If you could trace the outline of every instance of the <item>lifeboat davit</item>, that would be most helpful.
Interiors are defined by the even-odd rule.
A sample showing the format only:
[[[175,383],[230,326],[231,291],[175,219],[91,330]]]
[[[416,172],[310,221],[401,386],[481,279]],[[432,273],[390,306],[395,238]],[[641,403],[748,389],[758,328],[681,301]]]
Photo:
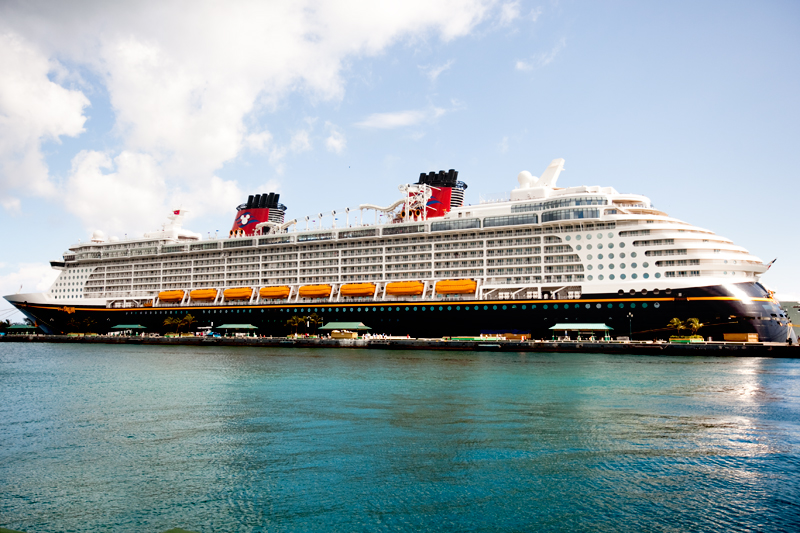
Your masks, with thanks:
[[[392,282],[387,284],[386,289],[386,294],[394,296],[402,296],[421,295],[424,291],[424,283],[417,281],[400,281],[398,282]]]
[[[345,284],[340,287],[340,296],[356,297],[367,296],[374,296],[376,289],[376,285],[372,283],[354,283],[352,284]]]
[[[288,298],[291,292],[290,287],[286,286],[273,286],[271,287],[264,287],[259,290],[259,294],[261,298],[266,299],[284,299]]]
[[[443,280],[436,283],[435,291],[439,294],[474,294],[477,289],[477,283],[475,280],[467,279],[461,279],[457,280]]]

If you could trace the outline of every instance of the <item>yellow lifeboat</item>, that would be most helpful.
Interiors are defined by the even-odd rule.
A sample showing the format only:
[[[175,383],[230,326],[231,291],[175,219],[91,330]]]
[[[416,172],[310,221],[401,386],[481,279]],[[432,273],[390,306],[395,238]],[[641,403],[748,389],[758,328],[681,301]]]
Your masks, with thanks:
[[[326,297],[331,294],[332,288],[330,285],[308,285],[300,287],[299,292],[299,297],[312,298],[317,298]]]
[[[286,286],[273,286],[271,287],[264,287],[259,290],[259,294],[261,298],[268,299],[285,299],[289,297],[291,291],[290,287]]]
[[[253,289],[249,287],[242,287],[238,288],[231,288],[224,291],[224,296],[225,300],[247,300],[251,298],[253,291]]]
[[[477,283],[475,280],[467,279],[461,279],[459,280],[443,280],[436,283],[435,291],[439,294],[472,294],[476,292],[477,287]]]
[[[183,300],[184,294],[184,290],[171,290],[169,291],[160,291],[158,297],[160,301],[167,302],[179,302]]]
[[[372,283],[353,283],[351,284],[345,284],[340,287],[340,296],[358,297],[359,296],[373,296],[376,290],[376,285]]]
[[[421,295],[424,291],[424,283],[417,281],[400,281],[398,282],[392,282],[387,284],[386,289],[386,294],[394,296],[400,296]]]
[[[214,300],[217,295],[217,289],[197,289],[191,291],[190,294],[191,299],[195,301],[207,301]]]

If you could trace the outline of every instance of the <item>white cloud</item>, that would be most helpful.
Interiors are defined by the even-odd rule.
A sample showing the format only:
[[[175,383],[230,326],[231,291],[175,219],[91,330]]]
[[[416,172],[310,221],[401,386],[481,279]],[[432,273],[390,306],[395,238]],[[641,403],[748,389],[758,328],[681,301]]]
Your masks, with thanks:
[[[363,121],[356,123],[356,126],[369,129],[391,129],[416,125],[428,121],[438,118],[446,113],[445,109],[435,107],[428,110],[409,110],[396,112],[378,113],[371,114]]]
[[[498,150],[502,153],[507,153],[509,150],[509,138],[510,137],[507,136],[503,137],[500,143],[498,143]]]
[[[520,16],[520,5],[519,1],[515,1],[502,4],[500,11],[500,24],[505,25],[509,24]]]
[[[445,64],[437,66],[421,66],[417,67],[420,68],[430,80],[431,82],[435,82],[441,74],[445,71],[450,69],[455,62],[455,60],[448,60]]]
[[[329,136],[325,140],[326,147],[329,151],[340,155],[346,147],[346,140],[344,134],[333,124],[329,122],[325,123],[326,128],[329,132]]]
[[[48,196],[54,193],[55,187],[49,178],[41,151],[41,143],[47,140],[58,141],[61,136],[76,136],[83,132],[86,119],[82,111],[90,102],[80,91],[69,90],[51,81],[47,75],[62,68],[58,63],[49,61],[47,57],[17,35],[10,33],[0,33],[0,104],[0,192],[3,196],[2,207],[12,211],[20,209],[20,201],[11,195],[18,193]]]
[[[18,263],[13,266],[16,270],[0,274],[0,296],[15,294],[20,292],[29,293],[46,292],[55,280],[58,274],[48,263]],[[25,318],[20,312],[11,313],[12,306],[5,300],[0,299],[0,317],[9,319],[13,322],[20,322]],[[0,268],[10,266],[5,264],[0,264]]]
[[[538,68],[544,67],[552,63],[560,51],[566,46],[565,39],[563,38],[549,51],[534,55],[531,59],[526,61],[520,60],[516,61],[516,69],[526,71],[532,70]]]
[[[302,131],[295,132],[292,136],[290,146],[291,151],[295,153],[300,153],[311,150],[310,134],[308,130],[300,130]]]
[[[536,7],[538,8],[533,9],[529,15],[529,18],[534,22],[536,22],[541,15],[543,11],[541,7]]]
[[[76,155],[65,189],[68,208],[88,225],[115,228],[134,220],[139,228],[176,195],[199,201],[200,196],[184,192],[198,187],[227,194],[238,189],[236,183],[215,178],[215,171],[247,150],[265,153],[278,173],[283,172],[286,157],[313,149],[312,127],[293,133],[287,146],[274,142],[284,134],[267,125],[271,112],[292,92],[318,100],[338,100],[344,95],[343,65],[355,57],[376,56],[398,41],[437,37],[445,42],[469,34],[492,10],[495,0],[412,0],[394,3],[356,2],[349,0],[278,2],[243,0],[193,3],[190,10],[185,2],[145,0],[138,2],[33,2],[0,3],[0,142],[0,191],[7,199],[0,205],[13,211],[21,205],[10,193],[13,189],[50,197],[57,189],[50,180],[41,150],[42,141],[82,133],[89,102],[81,91],[66,89],[57,83],[86,83],[78,71],[90,72],[104,87],[94,89],[107,93],[114,115],[114,130],[120,145],[106,152],[87,151]],[[441,115],[436,110],[383,115],[382,121],[415,124]],[[347,144],[341,131],[331,130],[325,142],[326,148],[339,154]],[[207,204],[185,207],[196,212],[212,208]],[[150,202],[147,207],[133,207],[137,202]]]

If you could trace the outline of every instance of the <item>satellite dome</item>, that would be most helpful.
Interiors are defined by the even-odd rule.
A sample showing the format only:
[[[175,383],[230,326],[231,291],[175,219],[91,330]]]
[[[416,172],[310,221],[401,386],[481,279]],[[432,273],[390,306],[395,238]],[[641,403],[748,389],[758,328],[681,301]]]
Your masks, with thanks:
[[[534,176],[527,170],[519,173],[517,179],[520,185],[520,188],[528,188],[532,186],[537,182],[538,178]]]
[[[109,241],[114,243],[119,242],[119,237],[115,236],[111,236],[109,239]]]
[[[91,241],[94,242],[104,242],[105,240],[105,235],[103,231],[99,230],[95,230],[92,235]]]

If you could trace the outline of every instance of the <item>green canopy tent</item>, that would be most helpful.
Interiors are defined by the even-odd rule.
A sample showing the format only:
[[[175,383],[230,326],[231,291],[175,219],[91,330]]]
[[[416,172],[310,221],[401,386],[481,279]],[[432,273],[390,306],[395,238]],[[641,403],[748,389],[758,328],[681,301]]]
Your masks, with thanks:
[[[26,325],[20,324],[15,324],[7,327],[6,330],[9,334],[32,334],[37,332],[38,328],[37,326]]]
[[[226,331],[226,334],[230,330],[237,330],[237,332],[244,330],[244,331],[249,330],[256,330],[259,328],[250,324],[224,324],[219,326],[214,326],[214,329],[221,329]],[[248,334],[249,337],[249,331]]]
[[[128,325],[122,324],[124,325],[118,325],[114,326],[110,329],[114,330],[113,329],[123,330],[123,332],[127,330],[142,330],[147,329],[146,327],[138,324],[126,324]]]
[[[340,330],[359,331],[363,331],[373,329],[360,322],[331,322],[318,329],[323,330]]]
[[[604,333],[604,338],[609,340],[609,332],[614,329],[602,323],[558,323],[548,329],[556,331],[572,332],[578,332],[579,340],[581,334],[592,335],[596,332],[600,331]]]

